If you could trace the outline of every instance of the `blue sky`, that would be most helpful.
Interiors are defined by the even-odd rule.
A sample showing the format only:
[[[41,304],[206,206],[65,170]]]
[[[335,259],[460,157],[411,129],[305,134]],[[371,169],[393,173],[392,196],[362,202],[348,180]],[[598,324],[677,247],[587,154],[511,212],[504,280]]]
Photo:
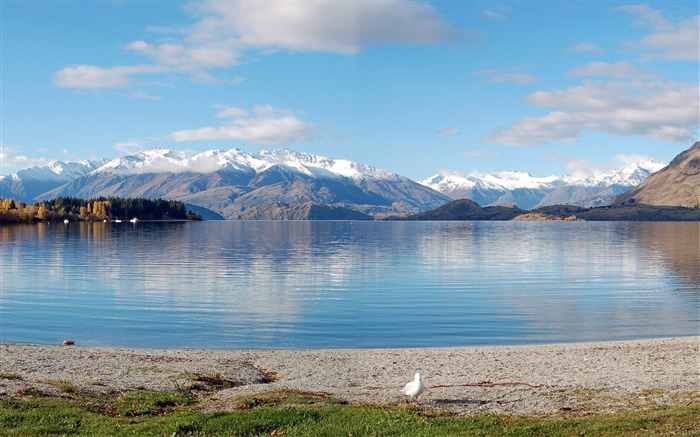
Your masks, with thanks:
[[[645,156],[668,161],[699,139],[700,110],[699,73],[700,10],[697,1],[632,2],[462,1],[421,2],[408,0],[271,2],[255,1],[1,1],[2,87],[1,174],[49,162],[119,156],[154,147],[169,147],[194,153],[237,147],[249,152],[282,147],[365,163],[419,180],[440,172],[485,173],[516,169],[538,176],[593,172]]]

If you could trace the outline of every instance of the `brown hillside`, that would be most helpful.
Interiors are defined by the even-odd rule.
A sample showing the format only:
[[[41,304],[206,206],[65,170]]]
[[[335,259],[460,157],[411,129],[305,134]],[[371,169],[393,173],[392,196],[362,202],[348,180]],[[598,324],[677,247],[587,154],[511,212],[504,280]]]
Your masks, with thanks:
[[[696,142],[693,146],[680,154],[667,166],[657,172],[652,174],[643,182],[633,189],[622,194],[616,198],[615,204],[619,205],[623,203],[640,203],[649,205],[668,206],[700,207],[700,142]]]

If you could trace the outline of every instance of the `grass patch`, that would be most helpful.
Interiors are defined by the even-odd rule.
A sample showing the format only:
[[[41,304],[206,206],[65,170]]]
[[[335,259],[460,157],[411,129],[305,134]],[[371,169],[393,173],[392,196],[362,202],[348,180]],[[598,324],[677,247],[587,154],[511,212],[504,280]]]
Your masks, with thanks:
[[[236,387],[242,385],[241,381],[236,381],[226,378],[219,372],[206,375],[193,374],[187,378],[194,383],[187,387],[188,389],[201,390],[218,390]]]
[[[13,380],[23,380],[23,377],[20,375],[16,373],[0,373],[0,379]]]
[[[330,396],[330,394],[323,392],[315,392],[287,389],[281,389],[279,390],[273,390],[252,395],[246,395],[236,398],[233,403],[233,407],[237,410],[249,410],[258,407],[302,406],[318,406],[341,405],[346,403]]]
[[[67,394],[74,395],[79,393],[78,389],[75,385],[68,381],[64,380],[49,380],[44,382],[49,385],[51,385],[56,387],[62,391]]]
[[[487,436],[521,436],[544,435],[552,436],[597,435],[617,436],[700,435],[700,404],[663,407],[623,413],[564,418],[558,417],[544,418],[496,415],[456,416],[423,411],[418,408],[392,405],[372,405],[352,406],[342,405],[327,394],[289,390],[278,390],[236,399],[245,409],[240,411],[207,413],[196,412],[196,400],[189,392],[163,393],[136,392],[113,399],[101,398],[86,402],[80,399],[34,398],[19,400],[0,400],[0,436],[61,434],[70,435],[167,435],[247,436],[272,435],[297,436],[457,436],[464,435]]]
[[[22,387],[24,388],[20,388],[15,391],[15,395],[21,397],[43,397],[48,396],[46,393],[36,388],[32,387]]]
[[[113,398],[101,406],[98,410],[111,416],[118,417],[161,416],[179,410],[196,402],[196,398],[188,392],[181,390],[173,393],[169,392],[134,392]]]

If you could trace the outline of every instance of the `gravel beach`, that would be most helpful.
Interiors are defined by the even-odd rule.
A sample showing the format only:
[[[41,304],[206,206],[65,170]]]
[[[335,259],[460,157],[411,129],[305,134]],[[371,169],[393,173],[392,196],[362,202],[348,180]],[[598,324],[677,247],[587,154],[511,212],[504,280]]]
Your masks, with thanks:
[[[203,408],[208,411],[225,411],[232,408],[234,398],[241,395],[283,388],[327,393],[350,403],[403,403],[400,389],[420,370],[427,388],[418,401],[426,409],[447,410],[462,414],[497,413],[545,415],[550,414],[586,414],[628,410],[658,405],[700,403],[700,336],[630,341],[513,346],[400,349],[270,350],[179,350],[128,349],[0,343],[0,398],[20,397],[40,393],[59,395],[68,387],[89,394],[117,395],[132,390],[172,390],[195,387],[213,376],[234,387],[202,392]]]

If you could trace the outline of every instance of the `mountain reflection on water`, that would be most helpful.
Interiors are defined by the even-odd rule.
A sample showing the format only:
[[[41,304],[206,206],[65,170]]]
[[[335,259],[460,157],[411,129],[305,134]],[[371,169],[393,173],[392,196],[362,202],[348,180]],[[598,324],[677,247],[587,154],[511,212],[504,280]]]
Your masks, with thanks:
[[[639,238],[642,242],[644,249],[651,254],[656,254],[660,262],[679,273],[679,277],[695,288],[695,292],[700,285],[700,223],[687,223],[680,226],[676,223],[669,222],[661,223],[646,223],[640,228],[641,234]]]
[[[0,227],[1,341],[54,343],[65,337],[76,338],[80,344],[139,347],[290,348],[447,346],[605,340],[697,334],[700,322],[700,223],[563,222],[228,222],[111,224],[103,223],[39,224]]]

